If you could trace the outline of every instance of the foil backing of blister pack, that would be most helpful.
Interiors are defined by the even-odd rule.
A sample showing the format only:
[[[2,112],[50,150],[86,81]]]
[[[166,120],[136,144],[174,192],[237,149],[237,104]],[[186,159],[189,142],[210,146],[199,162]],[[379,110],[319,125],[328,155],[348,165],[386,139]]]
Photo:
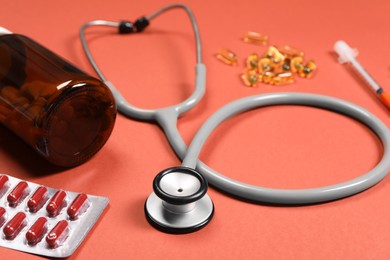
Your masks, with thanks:
[[[25,181],[29,185],[24,190],[20,201],[14,205],[10,204],[10,194],[19,183],[24,182],[23,180],[4,174],[0,174],[0,177],[5,175],[4,180],[8,179],[2,186],[0,183],[0,208],[5,209],[5,214],[0,217],[0,246],[39,255],[51,257],[67,257],[71,255],[83,241],[85,237],[96,222],[109,202],[108,198],[99,196],[87,195],[87,199],[76,218],[69,217],[68,210],[78,196],[83,193],[72,192],[48,187]],[[68,233],[61,244],[55,247],[50,246],[46,240],[48,235],[59,222],[65,220],[68,224]],[[42,216],[47,220],[44,234],[36,244],[29,244],[26,235],[31,226]],[[26,215],[23,227],[14,238],[6,237],[7,231],[12,230],[7,224],[18,214],[25,216],[19,212],[23,212]],[[45,187],[47,191],[44,197],[44,201],[35,212],[32,212],[27,203],[39,187]],[[59,212],[54,215],[49,213],[47,207],[55,195],[63,192],[67,193]]]

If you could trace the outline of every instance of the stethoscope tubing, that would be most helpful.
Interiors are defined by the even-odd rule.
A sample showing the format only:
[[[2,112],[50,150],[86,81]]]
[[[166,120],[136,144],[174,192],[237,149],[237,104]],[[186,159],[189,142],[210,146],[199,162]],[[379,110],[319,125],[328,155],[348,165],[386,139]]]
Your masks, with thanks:
[[[234,101],[226,105],[213,114],[200,128],[193,139],[184,157],[182,166],[189,167],[193,167],[197,166],[197,170],[204,175],[211,185],[232,195],[251,201],[281,204],[309,204],[335,200],[356,194],[369,188],[379,182],[387,175],[390,168],[390,133],[385,124],[368,111],[361,107],[343,100],[326,96],[312,94],[296,93],[276,93],[251,96]],[[220,174],[197,160],[200,152],[208,137],[217,126],[230,117],[249,110],[273,105],[298,105],[315,107],[332,111],[352,118],[362,123],[368,127],[378,136],[382,143],[384,148],[382,159],[373,169],[362,175],[351,180],[336,184],[317,188],[305,189],[274,189],[251,185],[237,181]]]
[[[100,25],[117,27],[119,23],[104,24],[102,20],[93,21],[83,25],[80,31],[80,35],[83,46],[88,58],[100,78],[109,86],[113,93],[117,103],[118,110],[127,117],[139,120],[157,122],[164,131],[171,146],[179,158],[183,160],[183,166],[196,168],[207,180],[213,186],[233,196],[256,203],[265,203],[295,205],[317,203],[339,199],[355,194],[369,188],[379,182],[387,175],[390,168],[390,134],[388,128],[375,116],[363,108],[343,100],[320,95],[300,93],[280,93],[257,95],[240,99],[226,105],[216,112],[204,123],[195,136],[188,149],[177,128],[177,119],[198,103],[204,94],[205,88],[206,69],[201,60],[201,48],[199,32],[195,19],[191,11],[187,6],[178,4],[166,7],[157,11],[147,18],[152,19],[168,9],[183,8],[189,16],[194,29],[197,53],[196,80],[194,92],[190,97],[180,104],[160,109],[150,110],[138,108],[128,103],[112,83],[107,80],[101,72],[93,58],[87,45],[85,37],[85,29],[91,26]],[[380,162],[371,170],[358,177],[348,181],[328,186],[308,189],[298,189],[292,190],[267,188],[243,183],[227,177],[214,170],[197,159],[202,147],[210,133],[223,121],[237,114],[256,108],[274,105],[298,105],[311,106],[333,111],[355,119],[369,127],[380,139],[384,148],[383,156]]]

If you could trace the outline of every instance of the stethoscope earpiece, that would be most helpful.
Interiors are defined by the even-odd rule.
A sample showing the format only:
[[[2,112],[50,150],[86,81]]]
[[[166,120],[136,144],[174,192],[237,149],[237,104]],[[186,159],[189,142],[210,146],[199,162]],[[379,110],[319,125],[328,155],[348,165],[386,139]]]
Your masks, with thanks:
[[[149,196],[145,203],[145,215],[150,224],[161,231],[169,233],[178,234],[188,233],[196,231],[202,228],[209,223],[213,216],[214,212],[214,206],[212,201],[207,194],[207,180],[199,173],[193,169],[185,167],[173,167],[160,172],[155,178],[153,182],[153,188],[154,192]]]

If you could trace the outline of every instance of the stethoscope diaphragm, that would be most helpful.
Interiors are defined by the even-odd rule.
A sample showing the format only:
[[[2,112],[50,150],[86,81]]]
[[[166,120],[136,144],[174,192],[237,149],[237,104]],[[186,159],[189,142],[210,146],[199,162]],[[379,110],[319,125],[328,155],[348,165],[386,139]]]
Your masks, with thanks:
[[[145,215],[150,224],[156,228],[164,232],[178,234],[188,233],[196,231],[202,228],[209,223],[213,216],[214,212],[214,206],[210,198],[207,194],[207,180],[199,173],[193,169],[185,167],[173,167],[160,172],[155,178],[153,182],[153,191],[144,204]]]

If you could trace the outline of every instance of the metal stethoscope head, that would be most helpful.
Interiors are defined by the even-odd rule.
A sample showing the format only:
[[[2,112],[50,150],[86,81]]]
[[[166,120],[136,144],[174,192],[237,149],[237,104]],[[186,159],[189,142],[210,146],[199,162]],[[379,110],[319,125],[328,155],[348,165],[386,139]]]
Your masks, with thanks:
[[[213,204],[207,194],[207,182],[230,195],[252,202],[285,205],[300,205],[331,201],[353,195],[371,187],[383,179],[388,173],[390,169],[390,133],[385,124],[365,109],[349,102],[339,99],[320,95],[290,92],[255,95],[236,100],[224,106],[214,113],[199,129],[188,148],[182,138],[177,128],[177,122],[178,118],[197,104],[204,95],[206,71],[205,67],[202,63],[200,38],[198,28],[194,17],[190,9],[184,5],[178,4],[168,6],[161,9],[149,16],[140,18],[133,24],[129,22],[114,22],[98,20],[86,23],[81,27],[80,36],[83,47],[89,60],[99,77],[110,87],[116,100],[118,109],[121,113],[130,118],[158,123],[164,131],[170,144],[182,161],[182,167],[170,168],[159,173],[154,181],[153,187],[154,191],[148,198],[145,204],[145,213],[148,220],[152,225],[163,231],[173,233],[185,233],[197,230],[205,226],[211,220],[214,210]],[[307,189],[277,189],[251,185],[224,176],[198,160],[199,153],[208,137],[215,128],[224,121],[240,113],[256,108],[277,105],[295,105],[310,106],[328,110],[348,116],[366,125],[380,138],[384,148],[383,156],[380,162],[371,170],[353,179],[340,183],[327,186]],[[184,9],[190,18],[194,31],[197,54],[196,73],[194,92],[184,101],[179,104],[159,109],[152,110],[139,108],[127,102],[117,89],[105,77],[94,60],[86,42],[85,29],[92,26],[106,26],[118,28],[120,33],[127,33],[140,32],[148,25],[150,20],[162,13],[175,8]]]
[[[200,229],[207,225],[212,218],[214,213],[214,209],[213,202],[207,194],[207,181],[200,173],[193,169],[185,167],[173,167],[160,172],[155,178],[153,182],[153,188],[154,192],[147,199],[145,205],[145,214],[150,224],[161,231],[178,234],[192,232]]]

